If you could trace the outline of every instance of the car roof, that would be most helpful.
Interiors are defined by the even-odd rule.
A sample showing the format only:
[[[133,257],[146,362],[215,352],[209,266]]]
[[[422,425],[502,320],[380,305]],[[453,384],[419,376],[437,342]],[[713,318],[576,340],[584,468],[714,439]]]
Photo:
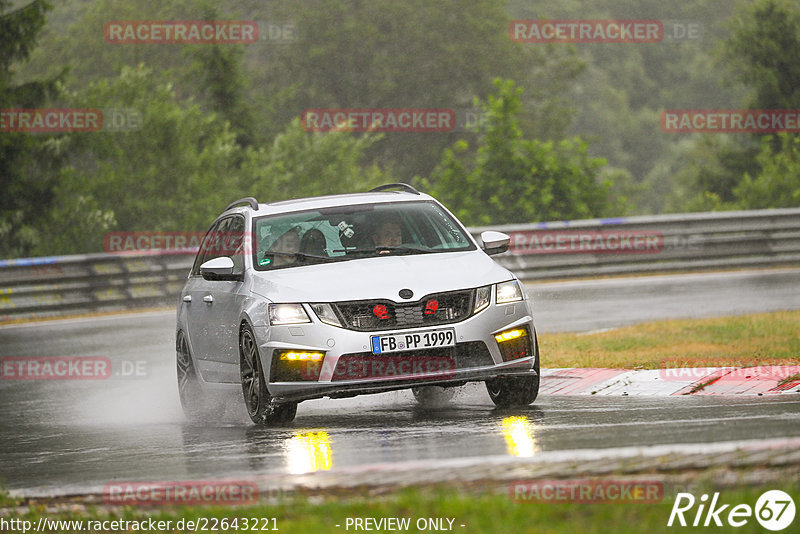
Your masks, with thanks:
[[[356,205],[380,203],[427,201],[435,200],[430,196],[423,193],[414,193],[403,191],[383,191],[379,192],[369,192],[349,194],[341,194],[285,200],[268,203],[258,203],[258,211],[248,206],[231,207],[223,213],[248,211],[254,216],[260,216],[295,212],[299,211],[348,205]]]

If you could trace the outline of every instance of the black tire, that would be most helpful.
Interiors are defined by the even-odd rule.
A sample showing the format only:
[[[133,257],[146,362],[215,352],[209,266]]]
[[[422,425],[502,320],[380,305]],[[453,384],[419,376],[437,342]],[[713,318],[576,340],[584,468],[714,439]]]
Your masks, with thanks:
[[[274,405],[272,399],[267,387],[265,377],[254,334],[248,325],[243,325],[240,332],[240,374],[244,399],[248,414],[253,422],[260,425],[270,425],[291,422],[295,417],[298,403],[292,402]]]
[[[499,377],[486,381],[486,389],[491,399],[497,407],[503,408],[518,407],[524,407],[529,405],[534,402],[538,395],[540,382],[539,369],[539,360],[538,339],[534,332],[534,353],[536,357],[534,368],[536,372],[536,376],[506,377]]]
[[[176,362],[178,389],[181,405],[186,418],[192,421],[201,421],[209,416],[209,402],[201,387],[184,332],[178,332],[176,342]]]

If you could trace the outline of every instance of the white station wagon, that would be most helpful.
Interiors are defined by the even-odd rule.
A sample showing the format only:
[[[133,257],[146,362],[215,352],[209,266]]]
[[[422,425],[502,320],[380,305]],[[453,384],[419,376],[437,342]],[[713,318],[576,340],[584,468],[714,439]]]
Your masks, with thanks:
[[[180,398],[187,417],[200,417],[214,406],[215,391],[241,387],[247,412],[257,425],[293,421],[299,401],[324,397],[336,398],[410,388],[421,403],[432,393],[473,381],[484,381],[490,397],[499,407],[526,406],[536,399],[539,387],[538,345],[529,301],[518,279],[489,256],[507,251],[510,237],[498,232],[482,232],[480,244],[447,209],[433,198],[405,184],[388,184],[365,193],[328,196],[260,204],[252,196],[232,203],[213,223],[203,240],[180,298],[177,316],[177,369]]]

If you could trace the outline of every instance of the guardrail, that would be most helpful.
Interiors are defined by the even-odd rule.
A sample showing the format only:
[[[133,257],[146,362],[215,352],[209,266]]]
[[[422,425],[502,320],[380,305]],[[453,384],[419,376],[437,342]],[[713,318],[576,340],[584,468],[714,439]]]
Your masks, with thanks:
[[[648,216],[511,225],[469,229],[475,236],[488,229],[505,232],[511,236],[510,252],[495,256],[496,260],[525,280],[648,273],[662,271],[692,271],[708,269],[757,267],[800,264],[800,208],[746,211]],[[133,254],[93,254],[6,260],[0,260],[0,321],[175,304],[193,260],[192,255],[149,252]]]
[[[800,263],[800,209],[783,209],[663,215],[541,223],[469,229],[476,235],[487,228],[504,232],[512,236],[510,252],[498,257],[499,261],[521,278],[529,280],[609,275],[640,274],[661,271],[680,271],[774,266]]]

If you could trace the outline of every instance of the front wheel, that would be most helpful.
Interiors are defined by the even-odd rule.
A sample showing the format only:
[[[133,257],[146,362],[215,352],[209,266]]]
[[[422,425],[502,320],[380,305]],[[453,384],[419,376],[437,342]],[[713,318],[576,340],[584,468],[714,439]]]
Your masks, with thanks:
[[[533,376],[520,376],[498,377],[485,381],[487,391],[491,399],[495,405],[502,408],[527,406],[534,402],[538,395],[540,380],[540,374],[538,340],[534,333],[534,348],[535,360],[534,369],[537,375]]]
[[[280,404],[273,404],[267,387],[262,365],[254,335],[249,326],[243,325],[240,334],[240,373],[244,398],[248,413],[253,422],[260,425],[269,425],[279,423],[287,423],[292,421],[296,415],[297,403],[291,402]]]
[[[522,407],[530,405],[535,400],[538,395],[539,385],[539,376],[533,377],[499,377],[486,381],[486,387],[490,397],[496,406],[503,408],[512,407]]]

